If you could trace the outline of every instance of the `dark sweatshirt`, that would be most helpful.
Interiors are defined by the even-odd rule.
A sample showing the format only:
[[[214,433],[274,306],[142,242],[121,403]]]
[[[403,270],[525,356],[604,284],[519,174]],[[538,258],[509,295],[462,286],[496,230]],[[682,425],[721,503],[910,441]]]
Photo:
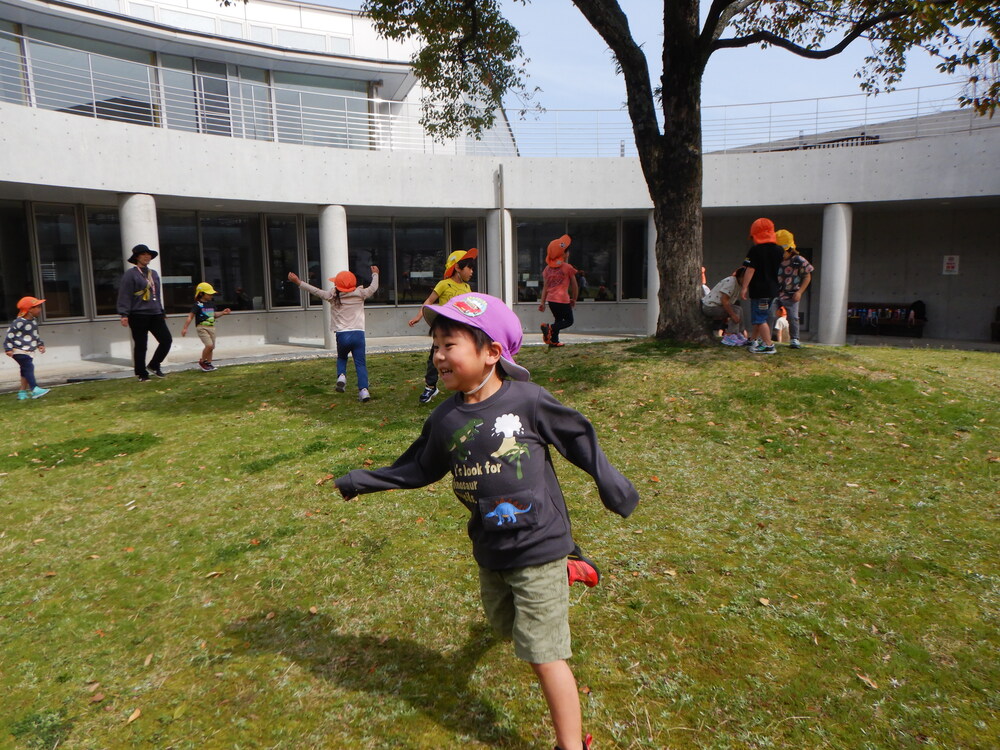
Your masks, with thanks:
[[[165,311],[162,302],[162,286],[159,276],[156,271],[147,267],[148,278],[138,267],[132,266],[122,277],[117,300],[117,310],[119,315],[125,317],[131,314],[140,315],[163,315]]]
[[[372,471],[354,470],[336,480],[336,486],[349,496],[390,489],[417,488],[437,481],[450,471],[455,495],[471,512],[467,528],[477,563],[490,570],[504,570],[548,563],[566,555],[574,548],[568,512],[550,457],[548,445],[594,478],[604,507],[626,518],[638,504],[638,493],[634,485],[612,466],[599,446],[593,425],[580,413],[564,405],[538,385],[528,382],[505,381],[498,392],[481,403],[466,404],[459,394],[445,401],[426,419],[420,436],[391,467]]]

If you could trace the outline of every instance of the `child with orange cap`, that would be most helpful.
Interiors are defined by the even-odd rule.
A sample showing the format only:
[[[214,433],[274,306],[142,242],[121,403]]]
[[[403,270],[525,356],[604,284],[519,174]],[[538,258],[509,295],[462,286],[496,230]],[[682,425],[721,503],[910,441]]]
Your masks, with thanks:
[[[444,305],[455,296],[472,292],[469,282],[475,272],[475,260],[479,252],[475,247],[467,251],[459,250],[453,252],[448,256],[443,277],[435,286],[414,317],[407,322],[411,328],[423,319],[423,305]],[[437,386],[439,374],[433,360],[434,351],[433,346],[428,356],[425,372],[425,387],[418,399],[421,404],[429,403],[439,392]]]
[[[768,321],[773,300],[778,296],[780,288],[779,283],[779,267],[784,255],[783,249],[778,245],[773,222],[767,218],[759,218],[752,223],[750,233],[753,245],[750,249],[744,262],[747,268],[742,281],[741,298],[751,300],[751,321],[752,327],[750,336],[753,343],[748,351],[754,354],[775,354],[777,350],[774,346]]]
[[[346,375],[348,354],[353,358],[358,382],[358,400],[364,403],[370,401],[369,381],[366,363],[366,348],[364,302],[379,289],[379,267],[372,265],[371,269],[371,283],[366,287],[359,287],[355,275],[349,271],[342,271],[329,279],[334,285],[334,289],[326,291],[304,282],[293,272],[288,273],[288,280],[313,295],[329,302],[331,307],[331,329],[335,334],[337,346],[337,371],[336,392],[344,392],[346,388]]]
[[[552,324],[542,324],[541,328],[544,342],[551,347],[559,347],[564,345],[559,340],[559,331],[574,325],[573,311],[578,297],[577,271],[568,261],[568,249],[572,239],[567,234],[549,243],[547,250],[546,267],[543,272],[543,286],[540,298],[539,311],[544,312],[546,300],[555,319]]]
[[[35,378],[32,354],[36,351],[45,354],[45,345],[38,335],[38,319],[42,311],[42,305],[46,300],[27,296],[20,299],[17,304],[18,315],[10,325],[4,340],[4,349],[7,356],[12,358],[18,363],[20,370],[21,389],[18,394],[18,400],[36,399],[46,395],[50,390],[38,386]]]

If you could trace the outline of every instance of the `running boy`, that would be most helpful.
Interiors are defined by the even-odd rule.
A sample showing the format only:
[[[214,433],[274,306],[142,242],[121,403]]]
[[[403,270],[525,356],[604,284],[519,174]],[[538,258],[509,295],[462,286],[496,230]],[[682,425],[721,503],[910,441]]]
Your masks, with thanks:
[[[528,382],[529,372],[513,361],[522,341],[521,325],[515,314],[496,297],[475,293],[456,296],[445,305],[422,307],[433,337],[433,359],[445,387],[456,394],[436,408],[424,424],[421,435],[392,466],[377,470],[355,470],[334,480],[344,499],[381,490],[423,487],[451,473],[454,494],[471,513],[467,527],[479,573],[481,599],[487,619],[501,636],[514,640],[515,655],[530,664],[542,686],[560,749],[581,748],[582,720],[577,685],[567,661],[571,654],[568,608],[567,556],[575,550],[567,508],[549,454],[549,445],[595,479],[604,506],[626,518],[639,502],[635,486],[611,465],[599,445],[594,427],[582,414],[562,404],[540,386]],[[589,734],[582,746],[589,747]]]
[[[212,359],[216,342],[215,322],[217,318],[231,313],[230,308],[226,308],[220,312],[216,313],[212,297],[217,293],[209,283],[203,282],[198,284],[196,288],[195,303],[182,328],[181,337],[186,335],[189,326],[193,320],[196,326],[196,331],[204,346],[202,354],[198,364],[203,371],[212,371],[216,369],[212,363]]]
[[[449,255],[442,280],[437,283],[423,305],[444,305],[455,296],[471,292],[469,283],[474,273],[478,251],[475,247],[467,251],[455,251]],[[440,393],[437,387],[438,373],[433,361],[433,347],[428,357],[425,373],[425,387],[419,398],[419,402],[423,404],[427,403]],[[407,323],[411,327],[420,321],[423,315],[421,310]]]
[[[36,399],[46,395],[50,390],[38,387],[34,374],[34,367],[32,355],[35,351],[45,353],[44,343],[38,336],[38,318],[41,314],[44,300],[28,296],[20,299],[17,304],[18,315],[10,325],[4,340],[5,354],[16,361],[20,369],[21,388],[18,393],[18,400]]]
[[[565,345],[559,341],[559,331],[574,324],[573,312],[579,292],[576,269],[568,262],[568,249],[572,239],[568,235],[564,235],[550,242],[547,249],[546,267],[543,271],[543,286],[540,298],[539,311],[544,312],[546,300],[554,317],[554,323],[541,325],[543,341],[551,347],[559,347]]]

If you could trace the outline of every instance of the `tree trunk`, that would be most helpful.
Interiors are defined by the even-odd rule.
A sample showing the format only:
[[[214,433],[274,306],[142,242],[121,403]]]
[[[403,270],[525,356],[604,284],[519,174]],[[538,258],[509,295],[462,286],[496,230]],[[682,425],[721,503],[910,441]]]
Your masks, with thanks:
[[[659,275],[659,313],[656,337],[701,343],[709,340],[708,329],[700,310],[701,286],[701,268],[703,263],[702,216],[701,83],[705,59],[699,47],[698,0],[664,2],[664,21],[665,35],[661,84],[661,100],[664,119],[663,135],[644,145],[650,151],[642,161],[654,208],[654,220],[657,231],[656,247],[657,271]]]

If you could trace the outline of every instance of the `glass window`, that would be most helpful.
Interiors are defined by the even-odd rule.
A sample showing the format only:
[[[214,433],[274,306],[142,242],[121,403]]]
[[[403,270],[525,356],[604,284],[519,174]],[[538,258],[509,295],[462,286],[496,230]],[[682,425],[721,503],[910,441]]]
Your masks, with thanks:
[[[516,228],[517,273],[518,301],[523,302],[538,301],[542,286],[542,272],[545,267],[545,261],[548,243],[566,233],[565,222],[550,220],[538,220],[536,221],[517,221]]]
[[[239,66],[239,96],[234,107],[234,116],[237,133],[241,137],[260,140],[271,140],[273,136],[270,90],[267,84],[267,74],[264,70]]]
[[[150,73],[151,52],[139,49],[40,29],[26,29],[37,100],[39,107],[103,118],[145,124],[153,124],[153,112]]]
[[[229,86],[227,66],[221,63],[197,60],[196,65],[199,110],[201,119],[201,132],[227,136],[232,135]]]
[[[117,311],[117,294],[122,274],[125,269],[123,257],[118,209],[111,208],[86,210],[87,231],[91,262],[97,315],[114,315]]]
[[[90,55],[92,70],[96,116],[101,119],[115,120],[137,124],[152,125],[154,121],[150,75],[152,69],[147,65],[109,57]]]
[[[647,295],[648,272],[647,239],[647,219],[622,219],[622,228],[621,270],[622,278],[622,299],[645,299]]]
[[[451,219],[449,223],[450,235],[450,247],[452,251],[462,249],[467,250],[473,248],[478,248],[477,260],[473,277],[470,281],[470,285],[473,290],[485,290],[487,287],[485,274],[486,266],[484,255],[484,248],[480,246],[479,237],[479,223],[477,219]]]
[[[79,245],[75,210],[73,206],[37,206],[35,210],[35,224],[39,253],[42,289],[42,297],[46,299],[45,318],[83,317],[84,311]]]
[[[304,273],[300,270],[296,270],[301,278],[305,278],[312,286],[323,289],[328,288],[326,279],[322,276],[319,234],[319,222],[318,217],[305,217],[306,252],[307,266]],[[307,304],[311,306],[321,306],[324,302],[311,294],[306,294]]]
[[[15,25],[6,21],[0,21],[0,101],[19,104],[25,104],[24,68],[20,42],[16,35]]]
[[[393,236],[391,219],[348,220],[349,268],[356,276],[360,284],[367,286],[370,281],[370,267],[374,265],[380,268],[380,286],[376,294],[368,299],[367,304],[377,303],[390,304],[394,302],[396,297],[393,282],[394,275],[393,258]],[[339,269],[324,269],[329,271],[328,276],[334,275]]]
[[[23,296],[38,296],[38,291],[34,286],[27,219],[23,205],[19,202],[9,201],[0,201],[0,321],[8,322],[17,315],[16,303]]]
[[[601,219],[589,221],[568,221],[567,232],[572,240],[569,255],[569,262],[578,270],[578,283],[580,287],[580,299],[590,299],[598,301],[612,301],[618,298],[616,258],[618,219]]]
[[[449,253],[445,239],[445,224],[443,220],[408,219],[396,219],[394,235],[397,265],[396,270],[397,276],[396,285],[399,290],[399,304],[418,304],[423,303],[443,276],[445,262]]]
[[[158,211],[157,216],[160,253],[159,257],[165,309],[167,313],[188,313],[193,305],[195,286],[204,280],[201,269],[197,216],[194,211]]]
[[[275,72],[273,74],[276,102],[275,106],[279,141],[338,147],[369,148],[369,128],[367,95],[368,83],[361,81],[301,74]]]
[[[301,306],[301,293],[298,287],[286,279],[289,271],[299,271],[298,248],[298,230],[296,216],[267,216],[266,221],[266,230],[271,286],[271,307]],[[322,283],[313,285],[322,288]]]
[[[222,308],[229,307],[233,310],[264,310],[264,280],[260,220],[258,215],[239,214],[235,215],[203,214],[200,220],[204,265],[204,280],[211,284],[219,293],[217,307]]]
[[[164,120],[168,128],[190,132],[197,132],[199,128],[198,121],[198,113],[193,70],[193,60],[190,58],[164,54],[161,57],[161,74],[163,86],[162,94],[166,109]]]

